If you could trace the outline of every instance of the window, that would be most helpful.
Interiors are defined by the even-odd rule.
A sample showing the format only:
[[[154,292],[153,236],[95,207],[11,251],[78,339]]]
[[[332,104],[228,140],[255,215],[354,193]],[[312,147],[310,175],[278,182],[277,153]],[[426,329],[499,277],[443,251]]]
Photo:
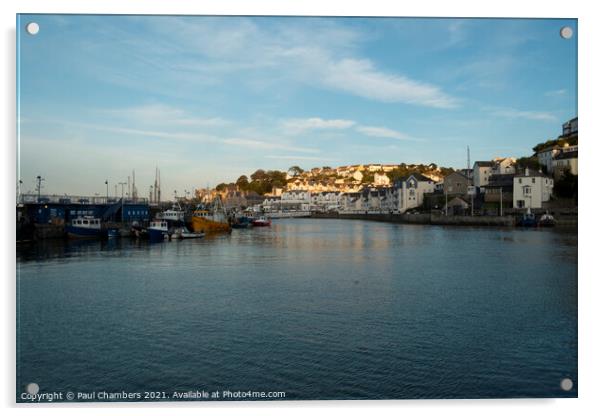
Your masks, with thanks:
[[[522,184],[522,180],[520,177],[518,180],[519,184]]]
[[[83,220],[83,224],[86,225],[88,224],[88,220]]]
[[[523,187],[523,194],[526,195],[530,195],[531,193],[531,188],[530,186],[527,186]]]
[[[520,208],[524,208],[525,204],[525,201],[523,200],[517,200],[517,207]]]
[[[535,184],[535,178],[532,178],[532,183]]]

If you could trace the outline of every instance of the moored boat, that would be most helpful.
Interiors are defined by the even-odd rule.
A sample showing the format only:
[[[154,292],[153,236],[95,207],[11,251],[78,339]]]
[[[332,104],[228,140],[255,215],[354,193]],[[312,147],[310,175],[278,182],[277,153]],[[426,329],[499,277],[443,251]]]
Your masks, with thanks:
[[[537,226],[537,222],[536,218],[534,214],[530,212],[527,212],[521,217],[517,223],[518,226],[525,227],[535,227]]]
[[[245,216],[240,216],[242,217],[235,218],[234,222],[231,224],[232,228],[238,229],[242,229],[249,228],[252,226],[252,218]]]
[[[169,229],[167,221],[162,219],[158,219],[150,222],[150,224],[147,228],[147,234],[151,241],[161,241],[168,237]]]
[[[185,213],[178,204],[174,204],[171,209],[168,209],[158,214],[157,217],[159,219],[168,221],[174,223],[178,223],[183,222],[185,217]]]
[[[538,225],[544,227],[549,227],[554,226],[556,222],[554,217],[550,214],[546,212],[546,213],[541,216],[538,222]]]
[[[271,224],[271,220],[263,216],[260,217],[252,221],[252,225],[258,227],[270,226]]]
[[[183,226],[182,227],[176,228],[172,234],[172,238],[183,239],[199,238],[203,238],[206,234],[202,232],[194,232],[190,231],[187,227]]]
[[[213,202],[211,207],[203,207],[202,205],[198,205],[192,214],[191,223],[191,227],[193,232],[197,233],[201,232],[208,233],[231,232],[231,228],[224,208],[220,198],[216,197]]]
[[[95,218],[90,216],[84,216],[72,220],[70,224],[65,227],[65,230],[68,236],[72,238],[96,238],[102,236],[102,231],[101,222],[99,218]]]

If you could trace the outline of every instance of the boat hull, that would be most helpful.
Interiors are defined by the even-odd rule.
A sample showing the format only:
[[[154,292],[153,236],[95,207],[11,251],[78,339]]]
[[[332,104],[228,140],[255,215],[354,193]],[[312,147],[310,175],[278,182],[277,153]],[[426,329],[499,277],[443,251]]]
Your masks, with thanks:
[[[267,227],[271,225],[271,221],[253,221],[252,224],[255,227]]]
[[[230,232],[231,228],[229,224],[225,223],[217,222],[206,218],[198,217],[193,216],[191,222],[191,227],[194,233],[211,233]]]
[[[160,229],[154,229],[151,228],[147,229],[147,234],[150,240],[153,241],[162,241],[164,240],[166,235],[167,235],[167,231]]]
[[[87,228],[79,227],[68,225],[65,229],[67,235],[71,238],[96,238],[101,237],[101,229]]]

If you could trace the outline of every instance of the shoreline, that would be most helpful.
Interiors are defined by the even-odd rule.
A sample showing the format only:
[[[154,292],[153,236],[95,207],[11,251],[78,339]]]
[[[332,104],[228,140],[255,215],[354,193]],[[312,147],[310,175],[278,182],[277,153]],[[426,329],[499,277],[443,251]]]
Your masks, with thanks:
[[[365,220],[372,221],[408,224],[435,225],[468,226],[503,227],[516,227],[516,216],[512,215],[498,216],[447,216],[440,214],[366,214],[312,213],[310,218],[321,219]],[[578,224],[578,218],[576,215],[569,218],[558,219],[555,227],[570,228],[577,228]]]

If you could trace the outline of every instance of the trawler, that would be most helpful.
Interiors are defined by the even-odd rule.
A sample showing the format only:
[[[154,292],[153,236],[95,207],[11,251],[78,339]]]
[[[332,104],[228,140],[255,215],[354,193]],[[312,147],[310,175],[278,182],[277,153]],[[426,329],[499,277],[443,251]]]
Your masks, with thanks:
[[[201,204],[197,205],[196,209],[193,211],[191,221],[191,227],[194,233],[201,233],[199,232],[207,233],[230,232],[231,229],[225,209],[219,196],[217,196],[213,201],[210,207],[206,207]]]

